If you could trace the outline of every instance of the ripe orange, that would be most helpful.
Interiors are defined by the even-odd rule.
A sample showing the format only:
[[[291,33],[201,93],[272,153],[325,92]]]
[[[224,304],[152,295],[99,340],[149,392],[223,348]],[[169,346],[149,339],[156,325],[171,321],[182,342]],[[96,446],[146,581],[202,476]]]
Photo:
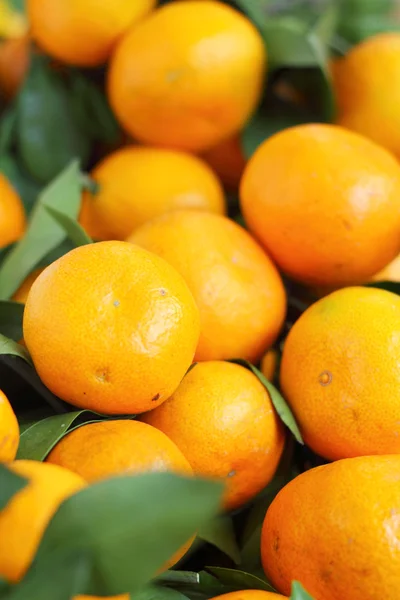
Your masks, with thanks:
[[[24,208],[20,198],[6,177],[0,172],[0,249],[8,245],[17,241],[24,233],[26,225],[26,220]]]
[[[151,221],[137,230],[128,240],[160,255],[173,265],[183,276],[194,296],[200,310],[201,320],[201,334],[195,357],[196,360],[213,360],[238,357],[254,360],[260,358],[264,350],[272,344],[277,336],[284,320],[286,304],[285,291],[280,277],[273,263],[247,232],[235,223],[222,216],[196,211],[182,210],[167,214]]]
[[[273,381],[277,369],[278,361],[278,354],[276,350],[272,349],[267,351],[263,357],[261,362],[260,369],[263,374],[268,380]]]
[[[394,153],[400,159],[400,33],[385,33],[367,39],[356,46],[342,59],[335,62],[333,73],[334,88],[338,107],[338,123],[347,128],[365,135]]]
[[[259,590],[246,590],[248,589],[239,591],[227,593],[213,598],[210,600],[284,600],[288,596],[284,596],[270,592]]]
[[[44,269],[44,268],[39,268],[35,269],[27,276],[18,289],[12,296],[12,300],[18,302],[25,304],[30,290],[34,282]]]
[[[86,67],[93,67],[104,63],[110,56],[116,44],[123,34],[133,25],[140,21],[156,5],[156,0],[117,0],[102,2],[95,0],[27,0],[27,7],[32,37],[45,52],[63,62],[74,65]]]
[[[362,136],[333,125],[308,124],[287,129],[266,140],[250,159],[241,183],[241,203],[246,222],[251,230],[262,243],[280,268],[291,277],[303,283],[319,286],[355,284],[365,282],[398,254],[400,242],[400,212],[397,207],[400,194],[400,166],[390,153]]]
[[[7,581],[15,583],[21,579],[29,567],[48,523],[63,500],[76,492],[85,485],[84,480],[78,475],[58,466],[27,460],[18,460],[9,464],[7,468],[28,480],[27,486],[15,494],[6,506],[0,513],[0,538],[3,542],[0,546],[0,576],[4,577]]]
[[[68,434],[59,442],[46,458],[47,462],[59,465],[77,473],[87,481],[92,482],[118,474],[171,471],[186,474],[191,474],[192,470],[186,458],[171,440],[164,434],[155,428],[140,422],[132,420],[111,420],[84,425]]]
[[[19,442],[19,427],[18,422],[10,403],[5,394],[0,389],[0,463],[14,460],[17,453]]]
[[[23,325],[24,338],[39,375],[47,387],[61,398],[77,406],[108,414],[133,414],[151,409],[169,397],[177,387],[192,361],[199,336],[199,314],[191,293],[180,275],[162,259],[136,246],[123,242],[100,242],[76,248],[47,267],[33,284],[25,306]]]
[[[137,139],[150,144],[200,152],[212,147],[240,130],[258,103],[263,89],[266,63],[266,51],[260,34],[247,18],[222,2],[192,0],[171,3],[160,8],[124,37],[111,60],[108,87],[110,101],[115,113],[125,128]]]
[[[371,281],[387,281],[400,282],[400,253],[396,258],[371,278]]]
[[[86,192],[83,197],[83,202],[79,220],[90,236],[96,239],[124,239],[143,223],[154,217],[176,208],[198,209],[218,213],[225,213],[225,201],[221,183],[208,165],[199,158],[182,152],[136,146],[131,146],[118,151],[105,158],[93,171],[92,177],[100,186],[99,192],[94,195]]]
[[[0,90],[6,99],[10,99],[14,97],[19,90],[27,72],[29,65],[29,57],[30,41],[28,36],[22,36],[20,37],[7,39],[0,42]]]
[[[292,580],[299,580],[315,600],[364,600],[393,599],[397,597],[400,584],[400,554],[398,550],[400,475],[400,455],[353,458],[339,461],[309,470],[294,479],[280,491],[268,509],[262,531],[261,551],[264,570],[275,587],[284,594],[289,594]]]
[[[203,157],[219,176],[227,188],[235,190],[239,187],[239,184],[246,165],[246,160],[241,147],[239,135],[235,135],[225,139],[215,146],[209,149],[203,156]]]
[[[220,361],[211,361],[197,364],[189,371],[176,391],[163,405],[142,416],[141,420],[163,431],[180,449],[193,467],[194,473],[201,476],[223,478],[226,482],[225,507],[231,509],[242,505],[263,489],[273,477],[283,450],[285,437],[283,426],[276,414],[267,391],[253,373],[239,365]]]
[[[400,453],[400,370],[400,297],[384,290],[362,287],[342,289],[327,296],[308,308],[294,325],[285,342],[282,359],[280,377],[282,390],[294,413],[305,441],[315,452],[331,460],[362,455]]]

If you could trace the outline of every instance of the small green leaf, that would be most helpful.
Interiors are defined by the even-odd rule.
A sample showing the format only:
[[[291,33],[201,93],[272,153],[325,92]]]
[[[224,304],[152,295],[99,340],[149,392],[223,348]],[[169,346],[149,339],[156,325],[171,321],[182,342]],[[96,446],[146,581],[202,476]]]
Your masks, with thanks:
[[[306,591],[299,582],[295,581],[292,584],[292,588],[290,600],[314,600],[312,596],[306,592]]]
[[[2,356],[18,357],[22,359],[31,366],[32,363],[28,351],[24,347],[13,340],[8,338],[5,336],[0,334],[0,357]]]
[[[0,300],[0,333],[8,338],[10,338],[16,342],[22,339],[23,334],[22,331],[22,324],[24,308],[24,305],[20,303],[11,301]]]
[[[208,572],[215,576],[221,583],[240,589],[254,589],[275,592],[274,588],[264,580],[254,575],[240,570],[217,567],[206,567]]]
[[[73,242],[76,247],[89,244],[93,242],[93,241],[87,234],[81,225],[75,220],[68,215],[46,204],[43,205],[48,213],[64,230],[69,239]]]
[[[397,295],[400,295],[400,282],[388,281],[376,281],[369,283],[365,284],[365,287],[370,287],[374,288],[381,289],[391,292]]]
[[[27,485],[27,480],[10,470],[4,465],[0,464],[0,511],[5,508],[12,497]]]
[[[242,359],[234,359],[229,361],[246,367],[254,373],[267,390],[271,399],[273,405],[283,423],[285,424],[300,444],[304,444],[300,431],[290,408],[280,393],[271,382],[269,382],[261,372],[253,365],[247,361]]]
[[[133,595],[147,583],[170,557],[201,527],[217,512],[220,506],[223,487],[220,483],[200,479],[179,477],[170,473],[153,473],[135,476],[117,477],[89,486],[63,502],[47,528],[37,554],[37,564],[46,566],[49,557],[66,553],[83,552],[88,558],[90,566],[89,586],[79,593],[114,595],[130,590]]]
[[[81,198],[80,189],[80,176],[77,162],[73,162],[52,182],[46,187],[40,195],[32,213],[28,229],[25,235],[13,248],[7,255],[0,268],[0,299],[8,299],[16,290],[25,278],[46,255],[60,244],[66,237],[65,231],[48,213],[45,206],[50,206],[71,217],[75,218],[78,212]]]
[[[239,564],[241,559],[240,557],[240,553],[236,539],[231,517],[225,516],[220,516],[215,519],[205,524],[203,528],[198,531],[197,536],[204,541],[215,546],[217,548],[223,552],[233,560],[235,564]]]

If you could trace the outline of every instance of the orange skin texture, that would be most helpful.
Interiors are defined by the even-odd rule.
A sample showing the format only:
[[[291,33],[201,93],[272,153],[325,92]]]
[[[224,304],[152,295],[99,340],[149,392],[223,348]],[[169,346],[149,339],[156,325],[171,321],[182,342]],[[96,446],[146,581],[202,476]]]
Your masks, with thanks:
[[[336,61],[332,70],[335,96],[337,101],[338,115],[337,122],[344,127],[362,134],[391,151],[400,159],[400,35],[396,33],[385,33],[371,37],[355,46],[343,59]]]
[[[217,596],[210,600],[283,600],[288,598],[287,596],[283,596],[279,594],[261,590],[244,590],[240,591],[232,592]]]
[[[330,460],[364,455],[400,453],[400,372],[398,366],[400,362],[400,298],[396,295],[380,289],[353,287],[337,291],[318,301],[305,311],[292,328],[285,342],[281,364],[280,379],[283,394],[293,410],[306,444],[318,454]]]
[[[117,42],[130,27],[137,24],[141,20],[154,8],[157,0],[107,0],[100,2],[96,0],[27,0],[27,8],[32,38],[47,54],[60,61],[68,64],[85,67],[94,67],[103,64],[110,56]]]
[[[7,462],[14,460],[19,446],[19,427],[18,422],[10,403],[5,394],[0,389],[0,463]]]
[[[106,414],[135,414],[153,408],[170,396],[177,387],[192,361],[199,337],[199,313],[189,289],[180,275],[162,259],[136,246],[125,242],[111,241],[82,246],[71,251],[47,267],[33,284],[25,306],[23,325],[24,340],[41,379],[56,395],[78,407],[91,409]]]
[[[283,450],[285,438],[284,428],[276,414],[267,391],[255,375],[242,366],[222,361],[211,361],[197,364],[189,371],[176,391],[162,406],[142,416],[141,420],[163,431],[181,450],[190,463],[196,475],[224,479],[226,483],[224,505],[227,510],[241,506],[251,499],[267,485],[274,475]]]
[[[200,311],[201,321],[201,335],[194,360],[215,360],[238,357],[254,361],[260,358],[265,349],[274,342],[282,326],[286,310],[286,296],[281,278],[274,265],[262,249],[243,228],[225,217],[197,211],[172,211],[140,227],[128,240],[161,256],[177,269],[184,278],[193,294]]]
[[[10,470],[28,480],[27,486],[17,493],[0,513],[0,539],[7,540],[7,544],[0,544],[0,575],[10,582],[15,584],[23,578],[33,559],[47,525],[63,500],[75,493],[85,486],[84,480],[78,475],[61,467],[30,460],[17,460],[7,465]]]
[[[271,349],[264,355],[261,362],[260,369],[263,374],[268,380],[273,381],[277,369],[278,361],[278,355],[277,350]]]
[[[187,475],[193,473],[189,463],[177,446],[163,433],[154,427],[134,420],[111,420],[84,425],[66,435],[54,448],[47,457],[46,461],[66,468],[77,473],[90,483],[115,475],[132,474],[147,472],[175,472]]]
[[[26,228],[26,220],[24,208],[21,199],[7,178],[0,172],[0,248],[3,248],[15,242],[21,238]]]
[[[198,152],[205,151],[241,129],[259,102],[265,81],[266,63],[266,51],[260,34],[248,19],[232,8],[220,2],[192,0],[184,2],[174,2],[160,8],[127,34],[118,46],[111,60],[108,84],[109,99],[116,115],[128,132],[136,139],[149,144]]]
[[[221,183],[209,166],[201,159],[183,152],[136,146],[130,146],[111,154],[97,165],[90,176],[101,186],[99,192],[93,196],[88,192],[84,193],[79,221],[91,237],[98,240],[117,239],[124,240],[138,227],[152,218],[174,209],[183,208],[203,210],[222,214],[226,212],[225,199]]]
[[[30,291],[32,285],[39,275],[44,271],[44,267],[40,268],[34,270],[29,274],[15,293],[13,294],[12,299],[13,301],[25,304]]]
[[[397,597],[400,583],[400,555],[398,542],[400,481],[400,455],[387,455],[345,459],[309,470],[294,479],[279,492],[268,509],[263,525],[261,541],[261,555],[265,573],[276,588],[284,594],[289,594],[292,580],[299,580],[314,600],[377,600]]]
[[[0,89],[6,99],[10,99],[14,97],[19,90],[27,72],[29,64],[30,40],[28,36],[23,36],[4,40],[0,45]]]
[[[246,161],[241,147],[239,135],[235,135],[228,138],[208,150],[203,157],[219,176],[224,184],[228,189],[237,190],[239,187],[240,181],[246,165]]]
[[[396,258],[385,267],[379,272],[371,278],[371,281],[387,281],[400,282],[400,253]]]
[[[241,182],[241,205],[247,225],[264,246],[281,270],[294,279],[302,283],[317,286],[339,286],[363,283],[390,262],[399,253],[400,235],[400,212],[398,208],[400,192],[400,166],[391,154],[366,138],[333,125],[309,124],[287,129],[271,137],[262,144],[249,161]]]

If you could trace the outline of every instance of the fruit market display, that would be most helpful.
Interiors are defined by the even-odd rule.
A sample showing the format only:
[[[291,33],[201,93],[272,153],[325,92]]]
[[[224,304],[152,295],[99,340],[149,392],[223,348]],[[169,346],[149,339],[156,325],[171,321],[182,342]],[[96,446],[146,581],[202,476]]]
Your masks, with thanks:
[[[0,0],[0,600],[400,600],[400,1],[381,0]]]

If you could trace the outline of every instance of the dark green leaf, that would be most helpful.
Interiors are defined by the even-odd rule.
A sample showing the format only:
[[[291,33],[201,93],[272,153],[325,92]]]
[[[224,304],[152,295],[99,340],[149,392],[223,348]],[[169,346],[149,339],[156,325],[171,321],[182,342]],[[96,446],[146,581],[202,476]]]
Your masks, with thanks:
[[[136,476],[116,477],[93,485],[68,498],[60,507],[47,529],[37,554],[37,564],[45,564],[50,556],[56,556],[61,552],[85,552],[90,562],[90,586],[81,592],[111,595],[122,593],[128,589],[133,595],[149,581],[171,555],[176,551],[201,527],[216,513],[220,506],[223,486],[219,483],[199,479],[179,477],[169,473],[153,473]]]
[[[0,333],[5,336],[17,342],[22,339],[23,334],[22,331],[22,324],[24,308],[23,304],[11,301],[0,300]]]
[[[261,372],[252,364],[242,359],[234,359],[229,361],[241,365],[251,370],[258,378],[267,390],[270,396],[273,405],[283,423],[285,424],[300,444],[304,444],[300,431],[290,408],[280,393],[271,382],[269,382]]]
[[[71,111],[71,106],[67,90],[60,74],[51,67],[47,58],[41,55],[32,55],[30,69],[17,99],[17,147],[22,160],[27,170],[39,181],[46,183],[52,179],[74,159],[80,159],[85,164],[89,154],[90,142],[84,132],[82,132]]]
[[[198,531],[198,537],[204,541],[213,545],[230,557],[236,564],[240,564],[240,552],[237,543],[233,526],[232,519],[228,516],[221,516],[205,524],[205,526]]]
[[[52,182],[47,186],[40,195],[32,213],[30,223],[26,235],[13,248],[5,258],[0,269],[0,299],[7,299],[13,294],[25,278],[33,269],[41,259],[60,244],[66,237],[64,229],[56,223],[46,210],[45,206],[50,206],[75,219],[79,209],[81,196],[80,191],[80,176],[77,162],[73,162]]]
[[[89,237],[81,225],[75,220],[68,215],[48,205],[44,204],[45,209],[50,215],[64,230],[66,234],[76,247],[92,243],[92,239]]]
[[[307,593],[300,583],[296,581],[295,580],[292,584],[292,588],[290,600],[314,600],[312,596],[311,595]]]
[[[375,281],[377,282],[373,282],[366,284],[366,287],[371,287],[379,289],[381,289],[400,295],[400,282],[388,281]]]
[[[18,357],[22,359],[31,366],[32,363],[29,354],[24,347],[13,340],[8,338],[5,336],[0,334],[0,356],[3,355],[13,357]]]
[[[0,154],[2,155],[9,150],[13,142],[16,129],[17,113],[14,104],[11,107],[7,109],[5,113],[2,115],[0,123]]]
[[[159,587],[153,585],[147,586],[140,590],[135,593],[135,600],[187,600],[186,596],[178,591],[172,589]]]
[[[162,583],[179,591],[186,595],[192,600],[206,600],[220,595],[224,593],[238,590],[238,586],[225,586],[209,573],[202,571],[200,573],[187,571],[179,571],[171,570],[164,573],[156,578],[156,583]]]
[[[10,470],[4,465],[0,464],[0,511],[4,509],[12,497],[27,485],[27,480]]]
[[[240,570],[217,567],[207,567],[207,570],[213,575],[222,583],[240,589],[254,589],[268,591],[275,591],[271,585],[264,580],[249,573]]]

